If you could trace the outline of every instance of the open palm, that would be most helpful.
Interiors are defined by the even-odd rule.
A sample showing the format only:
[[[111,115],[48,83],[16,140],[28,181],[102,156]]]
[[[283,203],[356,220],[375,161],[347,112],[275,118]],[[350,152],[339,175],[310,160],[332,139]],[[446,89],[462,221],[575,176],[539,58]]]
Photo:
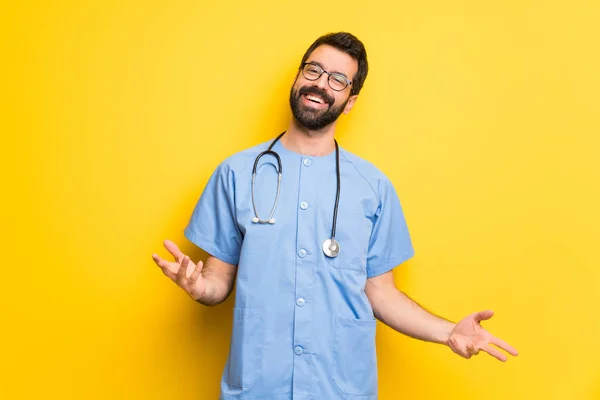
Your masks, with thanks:
[[[489,319],[494,315],[493,311],[488,310],[471,314],[458,322],[452,331],[448,340],[448,344],[454,352],[468,359],[472,356],[478,354],[481,350],[503,362],[507,360],[507,356],[497,348],[502,349],[514,356],[518,354],[517,350],[502,340],[496,337],[491,334],[481,326],[480,321]]]
[[[206,283],[201,273],[203,266],[202,260],[195,264],[191,261],[187,255],[183,254],[176,244],[169,240],[165,240],[164,245],[167,250],[174,257],[175,261],[170,262],[161,258],[156,254],[152,255],[154,262],[161,268],[162,272],[172,280],[186,292],[191,297],[195,300],[203,296],[206,290]]]

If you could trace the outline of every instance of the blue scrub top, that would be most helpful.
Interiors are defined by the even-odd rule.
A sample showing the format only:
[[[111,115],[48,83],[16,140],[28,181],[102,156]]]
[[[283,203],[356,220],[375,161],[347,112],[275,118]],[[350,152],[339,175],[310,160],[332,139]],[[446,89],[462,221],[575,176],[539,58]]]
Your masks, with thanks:
[[[208,253],[225,262],[238,266],[230,353],[222,376],[220,399],[318,400],[341,399],[377,400],[377,364],[375,346],[376,319],[364,290],[367,279],[385,273],[413,256],[414,252],[400,202],[390,181],[372,164],[340,148],[341,190],[336,232],[341,251],[337,258],[328,258],[322,251],[322,242],[331,236],[336,190],[335,152],[322,157],[304,156],[288,150],[278,141],[273,148],[281,157],[283,168],[280,199],[274,215],[276,224],[253,224],[254,211],[251,198],[252,167],[257,155],[268,147],[268,142],[229,157],[217,167],[200,198],[185,230],[186,237]],[[267,219],[275,200],[277,187],[276,159],[269,154],[260,159],[255,186],[255,199],[260,219]]]

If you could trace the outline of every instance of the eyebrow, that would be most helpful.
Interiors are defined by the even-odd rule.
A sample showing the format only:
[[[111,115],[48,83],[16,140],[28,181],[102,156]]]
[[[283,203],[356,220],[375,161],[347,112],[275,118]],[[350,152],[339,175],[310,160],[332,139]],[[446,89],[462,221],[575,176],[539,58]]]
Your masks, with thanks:
[[[324,66],[320,63],[316,61],[308,61],[307,63],[316,65],[320,67],[321,69],[325,70]],[[329,72],[338,74],[343,76],[347,79],[350,80],[347,76],[347,75],[339,71],[332,70],[334,71],[327,71]]]

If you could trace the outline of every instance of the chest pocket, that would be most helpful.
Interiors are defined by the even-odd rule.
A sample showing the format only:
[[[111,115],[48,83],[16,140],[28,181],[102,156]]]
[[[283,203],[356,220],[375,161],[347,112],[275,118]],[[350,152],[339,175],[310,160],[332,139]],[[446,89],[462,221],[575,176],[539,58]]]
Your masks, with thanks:
[[[340,251],[337,257],[328,257],[322,252],[324,258],[328,265],[334,268],[345,270],[366,271],[366,263],[371,233],[373,225],[371,220],[365,215],[365,211],[362,205],[358,202],[351,199],[347,199],[344,205],[340,199],[335,238],[338,242],[340,246]],[[326,237],[331,236],[331,225],[333,221],[333,210],[328,213],[329,229]]]

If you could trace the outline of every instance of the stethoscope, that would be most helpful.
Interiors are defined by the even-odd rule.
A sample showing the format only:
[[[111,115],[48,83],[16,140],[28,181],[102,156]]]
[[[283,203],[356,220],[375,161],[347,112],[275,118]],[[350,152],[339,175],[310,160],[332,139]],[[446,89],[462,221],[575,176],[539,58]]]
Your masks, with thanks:
[[[274,224],[277,220],[273,217],[279,200],[282,175],[282,164],[280,156],[272,149],[275,144],[286,132],[283,132],[271,143],[268,149],[258,154],[255,160],[252,173],[251,197],[255,215],[252,219],[252,223],[269,224]],[[258,217],[258,213],[255,202],[255,183],[257,168],[260,158],[268,154],[273,155],[277,161],[277,170],[278,176],[277,189],[275,201],[270,213],[267,219],[263,220]],[[335,237],[337,216],[340,193],[340,179],[339,156],[339,149],[337,141],[334,140],[336,151],[336,167],[337,187],[332,226],[331,238],[325,240],[322,245],[322,249],[325,255],[329,257],[336,257],[340,251],[340,246]]]

